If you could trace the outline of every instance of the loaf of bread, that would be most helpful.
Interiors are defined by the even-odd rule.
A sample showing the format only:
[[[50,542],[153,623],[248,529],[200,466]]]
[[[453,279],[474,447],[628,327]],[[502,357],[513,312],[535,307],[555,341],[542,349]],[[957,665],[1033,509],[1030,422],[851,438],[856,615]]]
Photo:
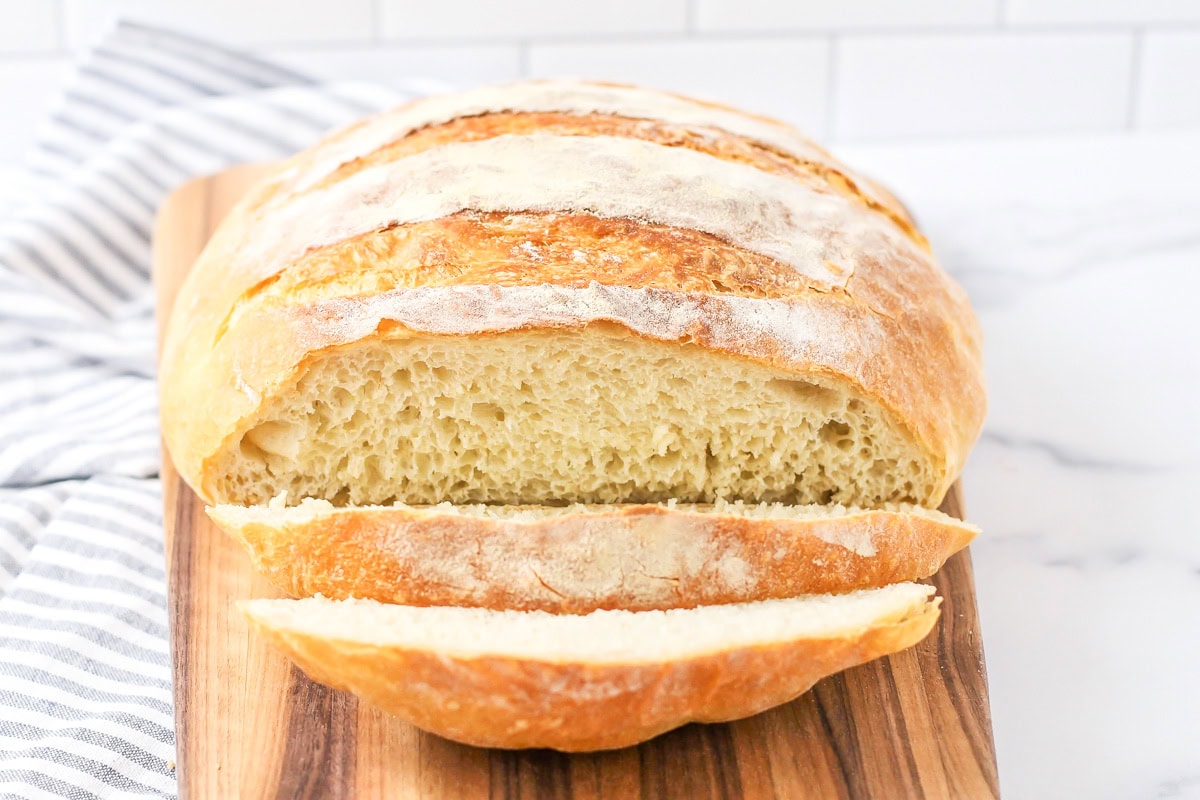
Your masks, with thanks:
[[[929,577],[976,535],[978,529],[944,514],[914,506],[869,510],[829,506],[750,505],[721,503],[714,506],[682,505],[499,506],[471,505],[337,507],[318,499],[290,507],[215,506],[208,510],[214,522],[245,546],[256,568],[293,597],[319,594],[332,599],[358,598],[420,606],[460,606],[579,614],[601,609],[645,610],[682,608],[848,591]]]
[[[182,287],[166,330],[160,372],[164,440],[179,471],[265,575],[298,600],[251,601],[248,618],[315,678],[355,692],[422,727],[462,741],[505,747],[607,748],[633,743],[688,721],[731,720],[791,699],[822,676],[910,645],[927,633],[939,613],[924,579],[975,535],[976,529],[933,511],[960,471],[985,414],[978,325],[962,290],[941,270],[908,213],[890,194],[781,122],[674,95],[617,85],[547,80],[425,99],[362,121],[283,163],[225,218]]]
[[[492,747],[548,747],[569,751],[608,749],[634,744],[689,722],[718,722],[746,717],[797,697],[822,677],[912,645],[927,635],[938,617],[932,586],[904,583],[859,592],[664,611],[598,611],[584,616],[447,607],[418,608],[361,600],[334,602],[321,598],[250,601],[243,606],[252,623],[317,680],[350,691],[424,729],[461,742]]]
[[[959,471],[980,427],[984,406],[978,325],[961,290],[939,269],[925,242],[895,201],[783,124],[665,94],[632,88],[551,82],[488,89],[416,103],[362,122],[285,163],[225,220],[182,287],[164,342],[161,377],[164,436],[181,474],[210,502],[263,503],[280,494],[355,503],[639,503],[731,500],[868,505],[904,501],[935,507]]]

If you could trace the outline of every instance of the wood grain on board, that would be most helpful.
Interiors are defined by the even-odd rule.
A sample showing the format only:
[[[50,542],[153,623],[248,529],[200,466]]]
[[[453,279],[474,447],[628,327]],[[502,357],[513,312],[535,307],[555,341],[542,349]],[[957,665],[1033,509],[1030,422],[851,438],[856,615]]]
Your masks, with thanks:
[[[255,572],[239,546],[211,525],[200,502],[164,457],[163,476],[178,753],[177,770],[181,798],[325,798],[429,798],[491,798],[495,800],[620,800],[624,798],[786,798],[790,800],[858,798],[950,798],[972,800],[999,797],[986,682],[969,553],[959,553],[932,579],[945,601],[935,631],[919,646],[826,679],[797,701],[748,719],[719,725],[690,725],[631,749],[593,754],[478,749],[439,739],[357,701],[353,696],[318,685],[252,635],[235,605],[238,600],[280,594]],[[155,230],[155,272],[161,327],[183,278],[220,219],[263,169],[249,165],[184,185],[161,208]],[[961,518],[961,492],[956,484],[942,509]]]

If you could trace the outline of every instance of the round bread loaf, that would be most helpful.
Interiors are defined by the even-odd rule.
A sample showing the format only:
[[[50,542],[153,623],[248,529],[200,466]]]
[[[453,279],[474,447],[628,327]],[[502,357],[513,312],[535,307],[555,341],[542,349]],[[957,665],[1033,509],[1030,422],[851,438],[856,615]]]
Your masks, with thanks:
[[[166,335],[160,372],[164,435],[179,472],[208,502],[263,503],[282,492],[344,503],[639,503],[731,500],[869,505],[901,501],[935,507],[958,473],[980,428],[984,407],[979,328],[961,289],[941,270],[904,210],[891,196],[782,123],[661,92],[576,82],[535,82],[423,100],[363,121],[280,165],[223,222],[181,289]]]

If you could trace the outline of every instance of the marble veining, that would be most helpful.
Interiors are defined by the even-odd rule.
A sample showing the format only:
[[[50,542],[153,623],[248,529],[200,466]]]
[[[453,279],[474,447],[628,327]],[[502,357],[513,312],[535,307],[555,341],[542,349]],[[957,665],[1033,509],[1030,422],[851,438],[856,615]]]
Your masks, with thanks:
[[[1172,465],[1149,464],[1096,457],[1063,447],[1050,440],[1017,437],[989,429],[982,432],[981,441],[986,441],[1005,448],[1032,450],[1044,453],[1058,466],[1066,468],[1092,470],[1110,472],[1127,472],[1141,474],[1167,472],[1176,467]]]

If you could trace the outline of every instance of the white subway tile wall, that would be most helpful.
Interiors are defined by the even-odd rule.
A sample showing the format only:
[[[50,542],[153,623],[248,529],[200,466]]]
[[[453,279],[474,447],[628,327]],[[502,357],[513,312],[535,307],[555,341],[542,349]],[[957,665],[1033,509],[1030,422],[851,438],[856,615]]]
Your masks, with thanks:
[[[645,0],[576,3],[562,0],[43,0],[0,0],[0,103],[8,111],[0,125],[0,167],[17,164],[72,55],[96,41],[115,20],[122,17],[253,48],[318,77],[375,81],[430,91],[522,77],[576,75],[637,82],[707,96],[786,119],[829,141],[873,142],[897,138],[1007,135],[1200,126],[1200,0]]]
[[[1148,32],[1141,43],[1140,75],[1143,86],[1137,99],[1137,125],[1145,128],[1200,127],[1200,30],[1184,32]]]
[[[696,30],[701,31],[817,31],[857,29],[908,28],[927,26],[987,25],[997,19],[997,3],[993,0],[924,0],[920,2],[901,2],[887,0],[694,0],[696,9]]]
[[[1005,20],[1013,23],[1058,24],[1113,24],[1136,25],[1151,23],[1194,22],[1200,21],[1200,3],[1195,0],[1005,0]]]
[[[353,46],[265,48],[260,51],[263,57],[301,72],[331,80],[362,80],[431,92],[474,86],[482,83],[511,81],[521,78],[521,50],[516,44],[394,45],[364,43]]]
[[[375,34],[375,0],[196,0],[26,0],[26,5],[61,4],[67,43],[73,47],[85,46],[95,41],[116,19],[121,18],[178,29],[195,35],[218,38],[232,44],[248,45],[282,43],[351,43],[372,40]]]
[[[974,134],[1112,130],[1127,124],[1134,46],[1130,37],[1119,33],[1038,33],[927,35],[899,37],[865,36],[839,41],[836,56],[834,139],[853,139]]]
[[[406,40],[435,39],[493,39],[499,37],[535,38],[541,36],[614,36],[651,33],[683,33],[687,28],[688,0],[590,0],[581,3],[562,0],[379,0],[381,13],[381,35],[389,39]]]
[[[623,43],[535,44],[529,47],[528,72],[531,77],[572,77],[603,78],[661,88],[735,104],[748,110],[772,114],[818,134],[825,132],[827,120],[827,93],[830,45],[824,39],[808,38]]]

